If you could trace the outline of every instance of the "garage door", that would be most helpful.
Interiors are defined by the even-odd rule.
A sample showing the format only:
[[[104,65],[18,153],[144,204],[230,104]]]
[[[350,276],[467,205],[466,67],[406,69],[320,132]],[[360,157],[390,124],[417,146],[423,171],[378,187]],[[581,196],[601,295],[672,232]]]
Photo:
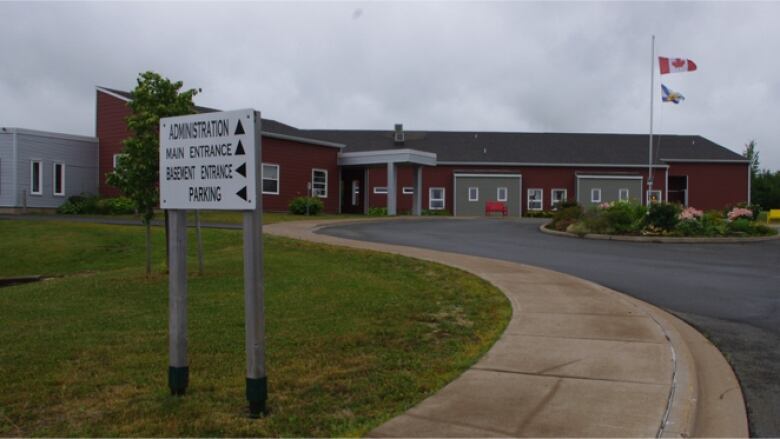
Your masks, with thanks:
[[[500,201],[506,203],[510,216],[521,216],[521,174],[459,174],[455,173],[454,178],[454,216],[485,216],[485,203]]]

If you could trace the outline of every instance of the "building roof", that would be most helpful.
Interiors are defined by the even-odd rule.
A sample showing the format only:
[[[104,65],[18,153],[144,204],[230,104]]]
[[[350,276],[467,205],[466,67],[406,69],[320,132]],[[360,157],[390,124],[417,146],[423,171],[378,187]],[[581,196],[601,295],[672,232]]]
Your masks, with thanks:
[[[511,164],[618,165],[648,165],[648,134],[527,133],[495,132],[433,131],[406,131],[403,145],[394,144],[394,131],[348,130],[302,130],[310,137],[346,144],[344,153],[404,148],[436,153],[438,164],[455,163]],[[655,165],[671,161],[745,161],[744,157],[701,136],[689,135],[658,135],[653,137]]]
[[[337,142],[330,142],[323,139],[312,138],[308,137],[305,131],[296,128],[272,119],[261,118],[262,127],[262,131],[266,136],[327,146],[342,148],[344,146]],[[96,88],[103,92],[128,102],[132,100],[132,95],[130,92],[99,86]],[[195,106],[196,113],[208,113],[221,111],[223,110],[207,107]]]
[[[409,149],[437,154],[437,163],[501,165],[517,164],[540,165],[615,165],[646,166],[648,162],[648,134],[544,133],[449,131],[404,131],[404,144],[395,144],[393,130],[339,130],[301,129],[264,117],[262,131],[268,135],[330,146],[343,147],[343,153]],[[744,157],[703,137],[696,135],[654,135],[653,140],[654,165],[677,161],[706,162],[748,162]],[[129,92],[102,87],[97,87],[128,101],[132,98]],[[221,110],[205,107],[196,107],[197,112],[212,112]]]

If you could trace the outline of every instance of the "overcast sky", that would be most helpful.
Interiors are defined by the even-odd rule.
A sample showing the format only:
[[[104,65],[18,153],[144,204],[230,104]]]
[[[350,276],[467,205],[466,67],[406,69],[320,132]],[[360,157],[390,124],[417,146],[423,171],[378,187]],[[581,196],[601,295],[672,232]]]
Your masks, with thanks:
[[[140,71],[153,70],[193,88],[203,88],[195,103],[223,109],[254,108],[270,118],[302,128],[390,129],[400,121],[406,129],[437,130],[648,133],[649,125],[651,35],[656,34],[656,55],[691,58],[699,66],[696,72],[659,76],[656,69],[655,132],[702,135],[739,153],[751,138],[758,142],[761,167],[780,171],[780,28],[780,3],[543,3],[510,2],[488,3],[396,2],[310,3],[0,3],[2,61],[0,71],[0,125],[94,135],[95,85],[131,90]],[[687,98],[681,105],[661,104],[659,80]]]

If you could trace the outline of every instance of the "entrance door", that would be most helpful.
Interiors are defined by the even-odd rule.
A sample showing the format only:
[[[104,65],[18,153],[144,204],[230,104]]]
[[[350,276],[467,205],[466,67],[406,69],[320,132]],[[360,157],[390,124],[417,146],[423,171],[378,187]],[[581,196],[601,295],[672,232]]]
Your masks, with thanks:
[[[364,168],[344,168],[342,171],[342,212],[347,213],[360,214],[364,213],[364,195],[363,191],[364,185]]]
[[[668,201],[671,203],[678,203],[687,206],[687,176],[669,176],[668,183],[669,184],[668,191]]]

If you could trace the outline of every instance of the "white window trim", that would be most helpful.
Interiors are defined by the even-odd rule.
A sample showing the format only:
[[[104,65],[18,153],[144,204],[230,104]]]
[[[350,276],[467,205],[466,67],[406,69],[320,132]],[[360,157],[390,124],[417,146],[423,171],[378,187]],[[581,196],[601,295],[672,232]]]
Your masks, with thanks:
[[[30,195],[43,195],[43,169],[41,160],[31,160],[30,175]],[[36,162],[38,165],[39,172],[38,175],[38,190],[37,192],[33,190],[35,186],[34,181],[34,169]]]
[[[478,202],[479,200],[479,188],[477,187],[472,186],[468,187],[468,201],[471,202]],[[474,197],[472,197],[472,190],[474,190]]]
[[[601,203],[602,197],[602,192],[601,188],[591,188],[591,192],[590,201],[592,203]],[[598,194],[598,198],[595,197],[596,194]]]
[[[356,206],[359,204],[360,188],[360,181],[358,180],[352,180],[351,189],[351,200],[352,206]]]
[[[375,186],[373,189],[373,193],[379,195],[386,195],[388,192],[388,190],[386,186]]]
[[[262,194],[267,195],[279,195],[280,193],[281,174],[280,173],[280,165],[273,163],[262,163],[261,168],[261,186]],[[276,192],[264,191],[264,183],[265,177],[262,169],[267,166],[276,168]],[[267,180],[275,180],[270,178]]]
[[[328,198],[328,171],[325,169],[317,168],[313,168],[311,176],[312,190],[312,196],[320,198]],[[318,194],[320,193],[315,194],[315,180],[314,176],[316,172],[321,172],[325,174],[324,194]]]
[[[507,202],[508,200],[508,188],[506,187],[498,187],[497,189],[496,198],[498,202]],[[501,195],[502,191],[503,193],[503,198]]]
[[[117,168],[118,158],[128,155],[125,153],[119,153],[113,155],[113,169],[115,169]]]
[[[568,193],[567,189],[563,188],[554,188],[552,189],[551,190],[551,206],[554,208],[558,207],[554,204],[557,203],[565,203],[568,199]],[[561,199],[556,200],[554,196],[555,192],[558,191],[563,192],[563,198]]]
[[[628,188],[620,188],[618,192],[618,197],[619,201],[630,201],[630,189]],[[623,193],[625,193],[625,198],[623,197]]]
[[[529,188],[527,191],[527,211],[543,211],[543,189],[539,188]],[[531,203],[532,201],[536,202],[538,200],[532,200],[531,194],[537,192],[537,190],[540,196],[539,201],[539,208],[532,208]]]
[[[66,168],[65,163],[61,162],[54,162],[52,168],[53,171],[52,176],[53,176],[52,181],[52,191],[54,196],[64,197],[66,191],[65,187],[66,179],[65,172]],[[57,192],[56,188],[57,186],[57,174],[56,170],[57,166],[62,166],[61,177],[61,192]]]
[[[429,187],[429,210],[446,210],[446,189],[443,187]],[[436,190],[441,190],[442,198],[433,198],[433,192]],[[433,200],[442,202],[442,207],[433,207],[432,204]]]
[[[402,188],[402,194],[405,195],[413,195],[414,193],[414,189],[415,188],[406,186]]]

